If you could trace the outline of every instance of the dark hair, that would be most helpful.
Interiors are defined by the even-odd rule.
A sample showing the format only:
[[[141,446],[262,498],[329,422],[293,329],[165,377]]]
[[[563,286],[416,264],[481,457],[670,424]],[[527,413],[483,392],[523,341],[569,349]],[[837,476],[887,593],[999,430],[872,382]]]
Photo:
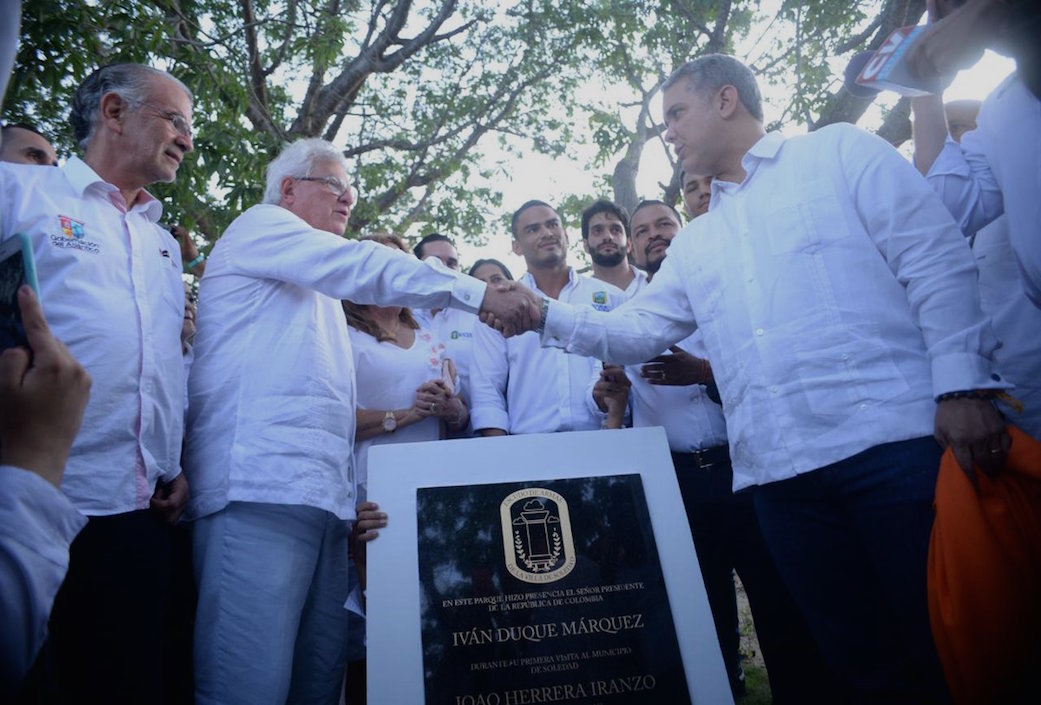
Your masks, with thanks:
[[[487,264],[493,265],[499,268],[507,279],[513,281],[514,279],[512,274],[505,264],[494,258],[478,259],[471,267],[468,272],[469,276],[474,276],[475,271],[480,267]]]
[[[126,63],[117,63],[100,67],[89,75],[77,88],[73,96],[69,119],[76,141],[82,149],[86,149],[87,144],[94,131],[102,97],[113,91],[129,104],[138,105],[148,100],[151,77],[159,76],[171,80],[187,94],[189,100],[194,100],[191,91],[180,81],[170,74],[142,64]]]
[[[659,205],[664,206],[670,210],[678,224],[682,227],[683,221],[679,213],[674,206],[663,201],[654,199],[645,199],[638,204],[630,217],[630,225],[632,219],[643,208],[655,205]]]
[[[542,206],[550,208],[554,210],[552,206],[545,202],[540,200],[533,199],[524,203],[512,214],[511,223],[511,230],[513,237],[517,237],[516,225],[517,227],[517,221],[520,215],[529,208],[537,206]]]
[[[662,90],[668,90],[682,80],[686,80],[693,91],[708,90],[714,92],[728,85],[734,86],[741,102],[752,117],[761,122],[763,118],[762,99],[754,74],[747,66],[732,56],[724,54],[708,54],[686,63],[677,68],[663,85]]]
[[[425,244],[432,242],[442,241],[446,242],[453,247],[455,247],[454,242],[448,237],[438,232],[432,232],[422,237],[412,250],[413,254],[419,259],[423,259],[423,248]]]
[[[613,215],[622,223],[625,234],[628,240],[629,234],[629,216],[624,208],[606,200],[598,200],[582,212],[581,221],[581,235],[583,240],[587,240],[589,235],[589,223],[593,216],[601,213],[605,213]]]
[[[394,340],[394,338],[385,334],[383,330],[372,320],[367,311],[373,306],[353,303],[344,299],[342,305],[348,325],[371,336],[381,342]],[[379,232],[358,239],[361,241],[372,241],[394,249],[398,249],[407,254],[409,250],[401,237],[393,233]],[[421,328],[408,307],[402,307],[398,317],[400,321],[404,323],[414,330]]]
[[[51,140],[32,124],[18,122],[20,123],[6,123],[0,126],[0,134],[5,134],[10,129],[16,128],[28,131],[38,135],[46,140],[50,141]]]

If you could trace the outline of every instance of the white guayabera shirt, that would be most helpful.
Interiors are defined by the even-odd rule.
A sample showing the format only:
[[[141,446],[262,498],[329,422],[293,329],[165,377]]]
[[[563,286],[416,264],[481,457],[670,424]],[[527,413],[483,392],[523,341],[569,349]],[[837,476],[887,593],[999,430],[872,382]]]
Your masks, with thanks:
[[[179,247],[169,232],[157,225],[163,206],[146,193],[128,210],[118,188],[107,183],[80,159],[73,157],[61,168],[0,163],[0,242],[24,231],[31,237],[44,313],[55,336],[64,342],[93,378],[90,399],[66,467],[61,488],[79,510],[88,515],[106,515],[146,509],[158,478],[170,481],[179,474],[183,424],[183,368],[180,333],[185,308]]]
[[[485,283],[429,264],[377,243],[352,241],[310,227],[306,222],[280,206],[265,204],[252,207],[237,218],[213,248],[201,286],[194,361],[189,380],[189,416],[185,464],[192,490],[189,512],[192,519],[216,512],[233,500],[301,505],[324,509],[346,519],[354,516],[351,458],[354,444],[356,395],[354,364],[341,299],[363,304],[459,308],[476,313],[484,297]]]
[[[722,396],[737,488],[785,479],[842,460],[878,444],[932,435],[937,394],[958,390],[1008,387],[991,363],[996,340],[980,310],[973,257],[949,213],[921,176],[886,142],[849,125],[834,125],[788,140],[779,133],[766,134],[741,160],[746,176],[742,183],[713,181],[712,210],[686,226],[673,241],[661,268],[644,292],[609,314],[550,302],[542,343],[627,364],[640,363],[699,328]]]

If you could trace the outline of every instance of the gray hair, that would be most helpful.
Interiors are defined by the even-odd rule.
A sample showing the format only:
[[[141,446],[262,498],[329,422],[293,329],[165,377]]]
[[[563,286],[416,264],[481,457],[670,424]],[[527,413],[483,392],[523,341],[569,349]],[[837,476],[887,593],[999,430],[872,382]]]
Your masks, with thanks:
[[[93,135],[100,112],[100,104],[103,96],[109,93],[115,93],[128,104],[139,105],[147,101],[151,87],[151,79],[158,76],[172,81],[185,92],[190,101],[194,100],[192,93],[182,82],[170,74],[142,64],[119,63],[104,66],[91,73],[78,87],[73,97],[69,120],[74,132],[74,136],[81,149],[85,150]]]
[[[270,204],[279,204],[281,200],[281,184],[284,178],[296,178],[310,176],[316,162],[333,162],[343,167],[347,172],[348,164],[342,151],[324,139],[316,138],[299,139],[287,147],[268,165],[266,172],[266,183],[263,202]]]
[[[732,56],[724,54],[709,54],[686,63],[675,70],[664,84],[662,90],[667,90],[685,79],[691,90],[697,92],[704,90],[715,92],[727,85],[735,86],[741,102],[752,117],[759,121],[763,121],[762,98],[754,75],[748,67]]]

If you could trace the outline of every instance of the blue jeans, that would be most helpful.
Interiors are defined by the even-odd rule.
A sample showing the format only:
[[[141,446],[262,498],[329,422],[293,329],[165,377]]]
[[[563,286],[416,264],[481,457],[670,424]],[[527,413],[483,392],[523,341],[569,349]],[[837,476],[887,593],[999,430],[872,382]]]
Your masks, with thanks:
[[[199,589],[194,645],[196,701],[200,705],[311,703],[337,705],[346,661],[347,613],[343,606],[347,596],[347,541],[350,525],[329,512],[312,507],[243,502],[233,502],[219,512],[195,521],[193,538],[195,571]]]
[[[879,445],[839,462],[802,475],[754,488],[754,501],[762,530],[778,569],[807,620],[825,658],[840,678],[851,702],[878,703],[943,703],[949,700],[930,629],[926,588],[926,567],[933,516],[932,508],[941,450],[932,437]]]

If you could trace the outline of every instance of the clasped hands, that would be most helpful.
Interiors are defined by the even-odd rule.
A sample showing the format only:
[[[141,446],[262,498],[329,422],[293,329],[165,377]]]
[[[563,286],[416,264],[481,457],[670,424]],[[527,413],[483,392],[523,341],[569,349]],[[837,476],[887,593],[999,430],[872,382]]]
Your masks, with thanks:
[[[517,282],[510,282],[499,286],[488,285],[478,316],[482,322],[499,331],[505,337],[509,337],[537,329],[541,323],[542,309],[541,299],[528,288]]]

